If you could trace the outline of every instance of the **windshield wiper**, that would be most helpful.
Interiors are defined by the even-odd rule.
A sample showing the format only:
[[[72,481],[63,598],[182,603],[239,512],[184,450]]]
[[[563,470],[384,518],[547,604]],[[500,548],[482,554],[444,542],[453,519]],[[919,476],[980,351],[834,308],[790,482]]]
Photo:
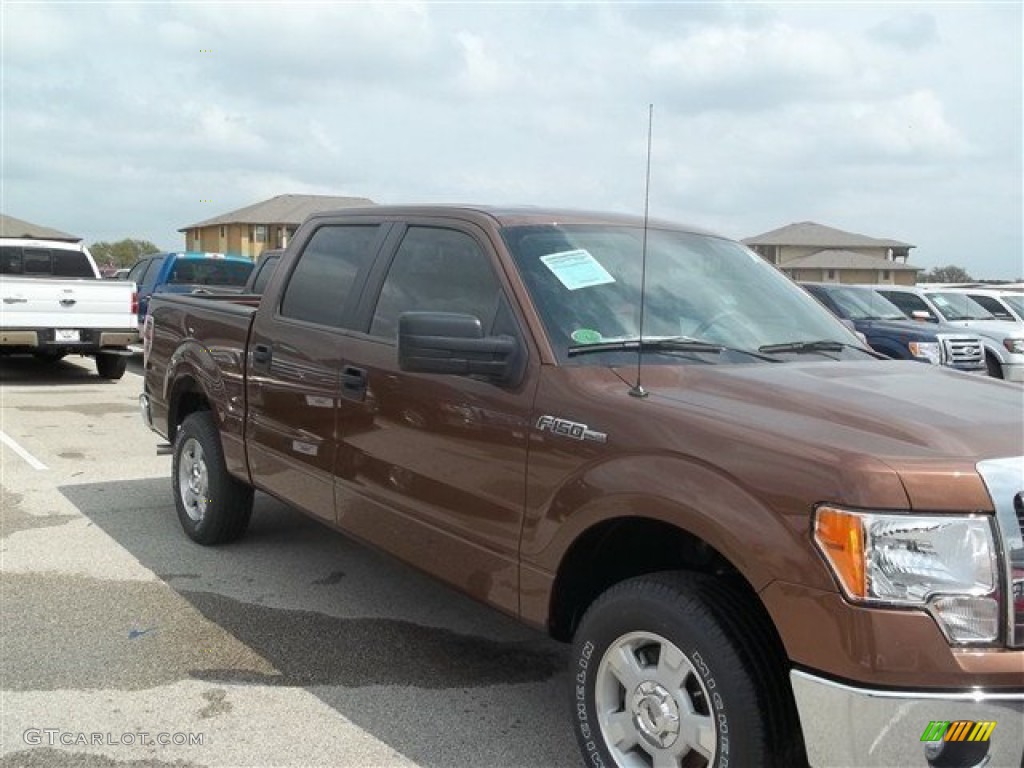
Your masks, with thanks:
[[[745,355],[769,362],[782,362],[776,358],[767,356],[754,351],[730,347],[712,342],[684,337],[656,338],[628,339],[570,346],[567,354],[571,357],[586,354],[614,351],[645,350],[668,352],[720,353],[727,351]]]
[[[863,347],[834,340],[815,340],[811,341],[797,341],[759,346],[759,352],[770,354],[790,352],[798,354],[833,352],[840,352],[847,348],[868,352]]]

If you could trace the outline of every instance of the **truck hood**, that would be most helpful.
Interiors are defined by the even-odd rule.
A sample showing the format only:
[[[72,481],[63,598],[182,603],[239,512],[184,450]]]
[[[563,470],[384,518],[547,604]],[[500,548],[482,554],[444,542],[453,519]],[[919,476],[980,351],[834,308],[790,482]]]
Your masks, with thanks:
[[[909,459],[976,462],[988,458],[1018,456],[1024,453],[1024,392],[1020,386],[977,375],[939,369],[911,361],[807,362],[704,367],[686,366],[645,366],[643,384],[652,397],[666,405],[701,409],[718,420],[749,431],[749,440],[758,440],[758,434],[769,433],[792,444],[809,445],[877,458],[894,467]],[[635,370],[618,372],[628,382],[635,376]]]
[[[952,320],[943,325],[970,330],[990,337],[1007,338],[1024,338],[1024,323],[1019,323],[1001,320]]]
[[[864,333],[877,332],[898,334],[903,338],[921,341],[932,341],[937,334],[956,335],[971,335],[964,327],[951,325],[946,323],[926,324],[908,319],[879,319],[859,319],[854,321],[856,328]]]

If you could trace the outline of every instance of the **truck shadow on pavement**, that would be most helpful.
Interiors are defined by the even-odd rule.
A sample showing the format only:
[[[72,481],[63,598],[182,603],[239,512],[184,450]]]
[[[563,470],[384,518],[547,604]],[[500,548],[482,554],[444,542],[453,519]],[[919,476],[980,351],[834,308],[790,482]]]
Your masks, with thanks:
[[[117,382],[100,378],[96,373],[95,362],[90,359],[76,356],[53,362],[44,362],[27,355],[2,355],[0,359],[0,384],[11,385],[29,385],[62,386],[90,384],[107,386]]]
[[[326,528],[274,499],[258,494],[250,530],[238,543],[218,548],[200,547],[186,538],[177,522],[167,478],[62,486],[59,491],[95,524],[209,621],[252,651],[238,655],[238,664],[229,652],[211,653],[209,665],[184,664],[186,677],[221,684],[289,686],[305,688],[353,723],[421,765],[564,765],[576,761],[568,720],[567,648],[389,558]],[[193,633],[179,621],[162,632]]]

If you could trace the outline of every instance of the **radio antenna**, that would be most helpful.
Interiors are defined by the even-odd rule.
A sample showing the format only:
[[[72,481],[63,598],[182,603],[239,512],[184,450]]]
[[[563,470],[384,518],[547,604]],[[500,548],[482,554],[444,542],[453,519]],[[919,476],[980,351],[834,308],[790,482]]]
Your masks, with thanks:
[[[646,282],[646,265],[649,215],[649,202],[652,148],[653,104],[649,104],[647,150],[644,208],[641,262],[640,324],[637,348],[638,355],[636,381],[635,385],[628,391],[631,396],[641,398],[649,396],[641,383],[641,375],[643,351],[643,337],[645,310]]]

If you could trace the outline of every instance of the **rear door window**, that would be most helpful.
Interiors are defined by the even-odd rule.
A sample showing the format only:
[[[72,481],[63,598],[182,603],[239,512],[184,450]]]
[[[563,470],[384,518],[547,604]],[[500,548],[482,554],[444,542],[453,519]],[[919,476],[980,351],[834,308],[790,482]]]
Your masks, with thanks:
[[[141,285],[143,281],[142,278],[148,267],[153,263],[152,259],[138,261],[130,270],[126,278],[127,280],[135,282],[137,285]]]
[[[54,249],[52,253],[52,272],[55,277],[80,278],[96,278],[88,258],[83,251],[59,250]]]
[[[992,314],[996,318],[1000,320],[1011,321],[1017,320],[1008,309],[997,299],[991,296],[980,294],[969,294],[970,298],[979,304]]]
[[[280,257],[268,257],[259,267],[259,271],[253,284],[252,289],[252,293],[262,294],[265,288],[276,268]]]
[[[358,289],[379,245],[380,225],[324,225],[317,230],[307,243],[290,275],[280,307],[280,313],[283,317],[325,326],[340,327],[358,297]]]

